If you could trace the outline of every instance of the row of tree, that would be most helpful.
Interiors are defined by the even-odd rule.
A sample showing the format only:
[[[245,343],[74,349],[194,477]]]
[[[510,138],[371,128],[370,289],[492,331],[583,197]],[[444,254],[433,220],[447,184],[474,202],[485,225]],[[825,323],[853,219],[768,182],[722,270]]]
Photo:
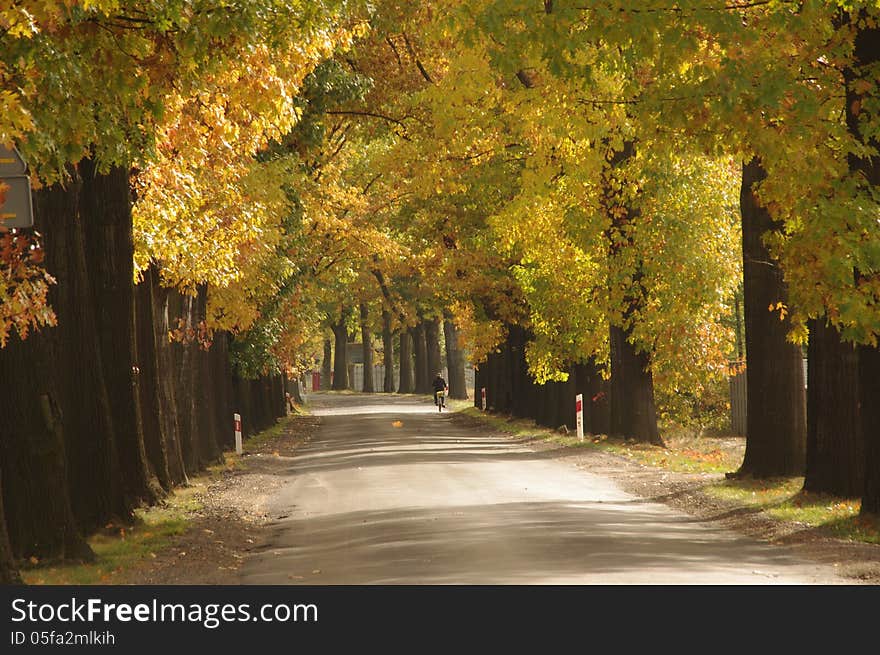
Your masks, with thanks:
[[[374,369],[373,350],[374,333],[371,327],[367,305],[362,303],[358,317],[363,359],[364,381],[361,391],[369,393],[375,392],[411,394],[432,394],[432,379],[446,366],[450,397],[460,399],[468,398],[465,374],[465,354],[459,342],[456,326],[452,320],[435,317],[422,320],[415,325],[405,329],[392,330],[391,316],[386,310],[382,317],[382,359],[384,377],[381,388],[375,388],[373,377],[368,373]],[[346,322],[347,312],[343,307],[337,323],[330,324],[335,340],[325,339],[323,343],[323,356],[321,370],[321,389],[344,390],[353,388],[348,349],[351,342],[350,329]],[[395,386],[395,371],[399,380]]]
[[[297,198],[289,179],[309,150],[305,136],[290,137],[307,104],[303,82],[327,56],[354,39],[360,19],[342,14],[343,3],[312,3],[307,12],[281,1],[235,3],[192,0],[165,2],[22,1],[0,8],[0,142],[17,148],[28,163],[33,192],[35,230],[0,230],[3,273],[0,285],[0,371],[3,424],[0,430],[0,582],[17,581],[16,563],[24,559],[90,559],[87,537],[109,523],[130,522],[134,508],[155,501],[219,458],[232,441],[232,412],[241,413],[246,436],[271,424],[287,411],[285,380],[297,378],[308,358],[300,340],[290,339],[274,353],[283,297],[295,290]]]
[[[663,0],[621,1],[442,0],[435,3],[384,3],[180,0],[167,3],[24,0],[0,12],[2,35],[0,141],[15,144],[31,164],[45,248],[35,234],[2,234],[2,339],[41,330],[0,350],[0,359],[59,364],[54,393],[29,388],[32,425],[56,426],[63,397],[65,421],[87,425],[80,408],[104,404],[120,426],[160,421],[168,400],[138,410],[126,391],[141,352],[150,353],[147,325],[154,325],[156,355],[180,347],[183,366],[168,365],[184,388],[213,365],[162,333],[228,349],[230,370],[249,381],[284,372],[292,378],[337,354],[336,387],[347,386],[344,351],[351,334],[382,335],[384,357],[403,362],[400,391],[421,391],[440,357],[434,345],[441,320],[448,351],[467,350],[496,410],[530,415],[552,427],[569,422],[572,390],[590,397],[589,428],[662,444],[661,420],[687,420],[716,400],[736,351],[738,301],[743,301],[748,382],[747,448],[742,475],[806,475],[807,488],[862,496],[862,512],[880,512],[880,234],[876,220],[880,179],[880,8],[873,2]],[[102,437],[92,454],[117,458],[132,489],[143,489],[143,456],[134,437]],[[79,381],[100,375],[108,392],[77,405]],[[112,370],[82,365],[101,353],[95,341],[126,364]],[[131,323],[144,311],[144,283],[155,297],[152,319]],[[58,349],[24,358],[43,339],[58,339]],[[83,251],[73,256],[52,244],[53,232]],[[805,346],[811,363],[807,398],[800,359]],[[187,456],[203,462],[215,449],[198,447]]]

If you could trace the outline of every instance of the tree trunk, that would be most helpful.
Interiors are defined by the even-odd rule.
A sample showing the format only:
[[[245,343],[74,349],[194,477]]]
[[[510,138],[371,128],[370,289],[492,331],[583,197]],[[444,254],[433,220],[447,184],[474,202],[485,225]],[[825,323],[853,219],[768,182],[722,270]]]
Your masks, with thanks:
[[[7,530],[2,491],[2,466],[0,466],[0,585],[15,585],[23,583],[14,560],[12,549],[9,539]]]
[[[345,390],[349,388],[347,353],[348,334],[345,322],[345,311],[343,311],[341,320],[331,326],[335,339],[335,349],[332,390]]]
[[[410,331],[405,328],[401,328],[399,332],[399,355],[400,363],[399,386],[399,393],[406,394],[414,393],[415,389],[415,384],[413,364],[413,344]]]
[[[147,273],[152,279],[151,289],[153,297],[154,341],[156,345],[158,362],[157,377],[159,388],[160,419],[170,475],[174,484],[188,484],[188,479],[183,459],[183,451],[179,426],[179,413],[176,389],[176,374],[179,362],[176,355],[177,345],[170,342],[168,336],[171,329],[176,326],[176,316],[172,312],[172,298],[177,298],[178,294],[161,285],[158,270],[152,266]]]
[[[449,391],[450,398],[463,399],[468,399],[466,382],[464,354],[459,343],[458,331],[451,316],[447,314],[443,324],[446,351]]]
[[[105,174],[99,173],[93,161],[86,158],[78,165],[82,181],[80,210],[84,229],[86,262],[91,280],[101,364],[109,402],[122,492],[127,508],[155,501],[159,494],[158,481],[149,475],[142,428],[138,418],[140,414],[137,379],[133,372],[135,357],[133,262],[134,250],[129,175],[127,169],[115,167]]]
[[[475,366],[475,380],[474,403],[474,407],[478,409],[482,409],[482,389],[485,385],[485,370],[486,364],[482,363]]]
[[[0,380],[15,380],[0,396],[0,463],[5,525],[13,557],[93,559],[92,552],[82,537],[70,501],[63,426],[57,386],[57,335],[47,327],[39,332],[31,333],[24,343],[14,336],[0,352]]]
[[[163,489],[168,492],[174,485],[174,481],[170,473],[166,443],[163,432],[162,408],[160,393],[158,350],[155,337],[155,323],[158,319],[154,316],[153,297],[153,280],[155,273],[151,270],[146,271],[135,291],[136,319],[136,361],[142,426],[145,450],[152,474],[156,476]]]
[[[382,332],[383,346],[383,362],[384,368],[383,393],[392,393],[395,391],[394,386],[394,346],[393,335],[391,327],[391,316],[389,312],[383,309],[382,314],[383,328]]]
[[[622,315],[610,327],[611,377],[611,434],[659,445],[663,445],[658,431],[650,353],[639,349],[631,342],[633,318],[644,302],[644,290],[641,283],[643,272],[640,258],[628,272],[632,280],[622,299]],[[617,170],[635,156],[635,143],[628,140],[621,150],[615,152],[603,174],[603,204],[612,226],[607,233],[609,245],[609,259],[612,264],[622,260],[627,268],[627,253],[635,247],[632,240],[631,225],[639,216],[639,210],[622,195],[621,188],[633,185],[625,173],[618,175]]]
[[[741,200],[743,247],[744,305],[747,372],[747,420],[745,457],[739,473],[756,477],[803,475],[805,463],[806,433],[806,406],[801,348],[785,340],[790,327],[789,319],[780,320],[779,311],[768,311],[768,307],[788,304],[787,290],[780,267],[771,257],[761,237],[767,232],[778,228],[765,208],[759,207],[753,187],[767,176],[760,161],[756,158],[743,167]]]
[[[64,422],[64,445],[67,456],[67,477],[71,492],[71,505],[81,530],[87,534],[114,519],[130,520],[131,516],[123,495],[111,408],[104,377],[103,354],[100,347],[95,302],[86,254],[80,199],[82,183],[77,172],[65,187],[56,185],[34,193],[34,209],[36,228],[45,235],[46,267],[59,283],[50,290],[50,301],[58,317],[57,339],[58,347],[53,364],[58,381],[56,400]],[[104,257],[104,252],[92,250],[91,257]]]
[[[569,366],[568,370],[569,376],[567,380],[559,383],[558,394],[558,408],[557,415],[559,424],[557,427],[565,426],[570,430],[576,430],[576,408],[575,404],[576,388],[576,377],[573,367]]]
[[[332,343],[330,339],[325,339],[323,346],[323,355],[321,375],[320,386],[320,390],[330,390],[332,381]]]
[[[646,353],[637,351],[629,339],[629,332],[613,325],[610,329],[611,349],[611,403],[610,430],[611,434],[659,445],[663,444],[658,429],[653,387],[653,378],[650,368],[650,360]]]
[[[427,347],[425,337],[425,324],[421,321],[410,330],[410,334],[412,338],[415,364],[415,394],[427,394],[431,392],[431,380],[429,376],[427,364]]]
[[[880,348],[860,345],[858,354],[861,409],[861,425],[864,437],[865,455],[865,479],[861,504],[861,513],[867,515],[880,515]]]
[[[804,490],[846,497],[859,497],[864,489],[864,446],[862,438],[859,411],[858,359],[856,346],[841,341],[839,332],[824,319],[809,321],[806,466]]]
[[[865,481],[861,504],[861,513],[867,515],[880,515],[880,347],[864,344],[858,347],[861,424],[865,450]],[[846,84],[846,123],[849,131],[858,141],[871,147],[874,154],[880,144],[875,134],[868,136],[862,133],[863,126],[876,125],[876,111],[870,116],[875,120],[862,122],[863,106],[870,113],[876,102],[876,84],[868,90],[858,88],[857,82],[863,75],[876,82],[876,77],[869,67],[876,66],[880,60],[880,28],[865,21],[865,11],[861,10],[858,14],[852,17],[857,23],[852,64],[843,71]],[[880,156],[875,154],[863,156],[848,154],[849,171],[868,188],[862,190],[868,203],[872,202],[880,188]],[[856,282],[876,283],[877,269],[869,273],[857,270],[853,272]],[[864,97],[866,92],[874,95],[869,98]]]
[[[362,391],[366,393],[375,393],[374,380],[374,364],[373,359],[372,336],[368,321],[368,306],[364,303],[360,303],[361,333],[363,349],[363,379],[364,379]]]
[[[232,382],[233,376],[228,347],[230,335],[227,331],[215,332],[214,337],[209,353],[211,360],[211,376],[213,380],[213,388],[217,399],[215,403],[216,421],[218,428],[218,444],[224,449],[232,449],[234,445],[233,414],[236,413],[234,407]]]
[[[442,365],[440,339],[440,321],[437,317],[424,321],[427,361],[427,367],[429,380],[429,384],[439,372],[442,374],[443,363]]]
[[[574,393],[583,395],[584,430],[586,434],[610,434],[610,393],[608,381],[603,378],[600,369],[592,358],[586,362],[575,365],[574,369],[576,389]]]
[[[193,475],[200,471],[197,443],[198,435],[196,393],[197,368],[192,345],[179,338],[170,345],[174,363],[173,374],[174,391],[177,408],[177,432],[184,468],[187,475]],[[194,328],[194,297],[172,291],[170,304],[174,315],[185,333]]]

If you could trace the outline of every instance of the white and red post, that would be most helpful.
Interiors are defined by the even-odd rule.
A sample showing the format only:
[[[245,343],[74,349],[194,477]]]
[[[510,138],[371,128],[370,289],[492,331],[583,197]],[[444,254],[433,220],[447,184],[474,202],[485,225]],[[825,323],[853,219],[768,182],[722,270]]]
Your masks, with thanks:
[[[487,408],[487,404],[486,400],[487,396],[487,391],[485,387],[484,386],[481,390],[481,409],[485,412]]]
[[[583,413],[583,394],[577,394],[575,403],[576,413],[576,418],[577,436],[580,440],[584,440]]]
[[[241,418],[240,414],[236,413],[234,415],[234,425],[235,447],[237,454],[241,455],[243,451],[242,446],[242,427]]]

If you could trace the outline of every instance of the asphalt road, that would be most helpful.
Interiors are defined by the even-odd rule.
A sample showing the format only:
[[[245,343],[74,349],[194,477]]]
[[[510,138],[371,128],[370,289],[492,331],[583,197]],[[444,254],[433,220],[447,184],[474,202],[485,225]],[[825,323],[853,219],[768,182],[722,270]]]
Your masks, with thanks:
[[[322,424],[310,445],[294,458],[283,484],[272,498],[269,511],[276,519],[267,542],[244,562],[240,581],[244,584],[700,584],[727,585],[844,583],[830,568],[795,560],[788,551],[718,529],[661,505],[624,493],[613,482],[501,437],[487,436],[463,426],[447,413],[439,414],[429,398],[312,394],[313,413],[322,416]]]

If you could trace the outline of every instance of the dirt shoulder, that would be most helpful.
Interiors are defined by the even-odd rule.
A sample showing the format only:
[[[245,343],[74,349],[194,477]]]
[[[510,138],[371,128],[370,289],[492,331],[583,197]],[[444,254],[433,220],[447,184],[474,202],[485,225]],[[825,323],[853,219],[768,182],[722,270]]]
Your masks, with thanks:
[[[189,512],[190,525],[183,533],[172,538],[167,547],[144,558],[131,568],[119,574],[111,581],[115,584],[178,585],[225,585],[238,583],[237,571],[246,555],[260,543],[265,526],[275,519],[266,512],[267,499],[282,485],[280,471],[289,466],[297,451],[310,441],[319,423],[317,418],[306,415],[295,415],[286,418],[271,436],[246,443],[242,456],[227,456],[227,465],[213,472],[204,490],[194,496],[199,508]]]
[[[277,519],[266,512],[267,500],[282,483],[281,471],[289,468],[291,459],[312,437],[320,424],[320,418],[305,415],[291,416],[271,436],[246,445],[246,451],[240,458],[232,457],[225,468],[214,472],[204,491],[197,496],[199,509],[191,511],[191,524],[184,533],[173,538],[168,548],[143,559],[136,566],[117,575],[111,583],[126,584],[194,585],[237,584],[237,571],[243,560],[264,538],[268,524]],[[565,447],[547,440],[516,437],[470,416],[453,413],[454,419],[484,433],[501,433],[534,450],[548,453],[577,467],[614,480],[623,490],[651,501],[661,503],[718,526],[773,543],[788,545],[798,556],[834,566],[841,576],[855,584],[880,584],[880,545],[850,542],[828,536],[822,530],[775,519],[759,511],[718,498],[705,492],[706,486],[724,478],[723,474],[681,473],[642,464],[624,457],[593,448]]]

